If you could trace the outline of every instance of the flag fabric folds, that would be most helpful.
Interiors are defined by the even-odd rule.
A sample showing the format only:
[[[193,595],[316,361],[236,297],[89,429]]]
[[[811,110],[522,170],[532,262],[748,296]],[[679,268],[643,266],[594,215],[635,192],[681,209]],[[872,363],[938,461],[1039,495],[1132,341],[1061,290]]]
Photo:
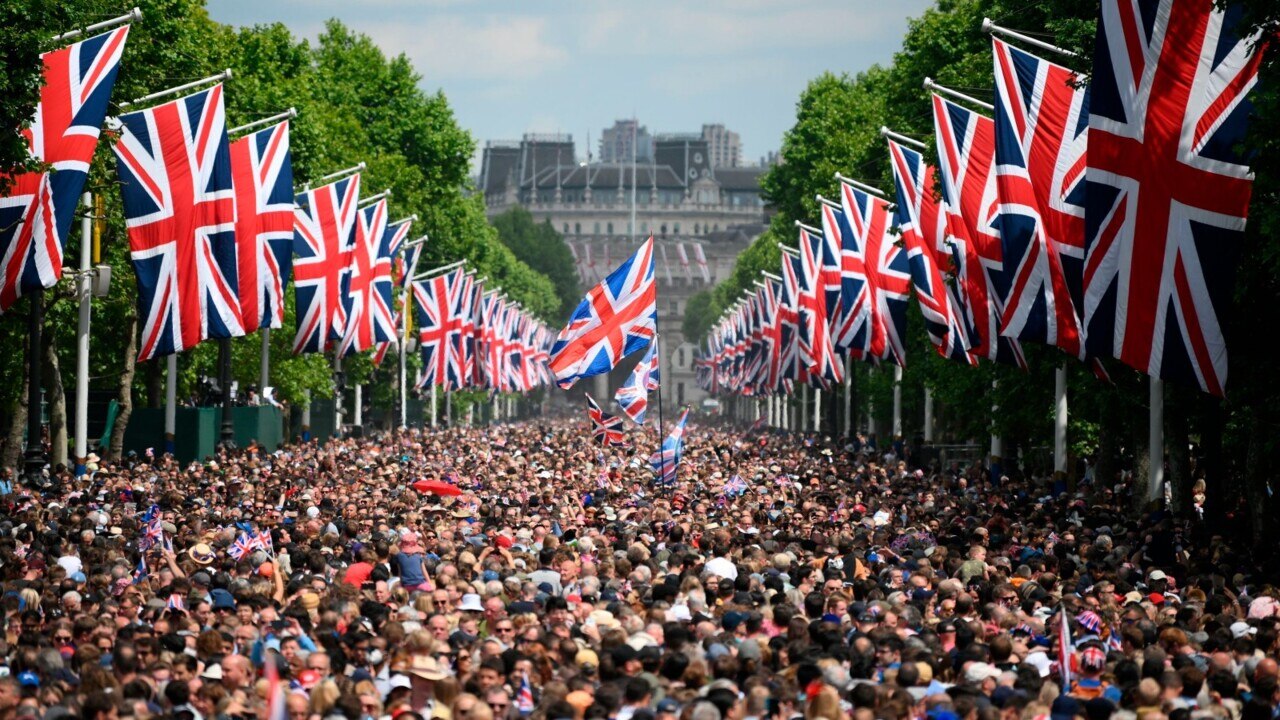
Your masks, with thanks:
[[[6,311],[25,293],[38,288],[52,287],[62,276],[64,248],[108,108],[129,29],[127,25],[42,55],[44,83],[32,122],[22,132],[31,157],[50,166],[50,170],[22,173],[11,178],[7,196],[0,197],[0,314]]]
[[[1244,135],[1251,106],[1247,96],[1256,83],[1261,53],[1254,50],[1256,38],[1240,38],[1234,31],[1241,7],[1220,8],[1211,0],[1166,0],[1136,4],[1103,0],[1095,51],[1089,119],[1086,291],[1084,311],[1089,351],[1100,356],[1112,356],[1152,376],[1195,385],[1213,395],[1224,395],[1229,364],[1222,320],[1229,308],[1252,186],[1249,169],[1236,150]]]
[[[711,284],[711,277],[708,263],[702,243],[693,243],[695,255],[695,259],[697,263],[699,271],[704,283]]]
[[[235,229],[235,199],[223,101],[223,85],[219,85],[149,109],[121,115],[121,138],[114,147],[133,264],[138,281],[139,311],[143,322],[137,358],[141,361],[186,350],[206,339],[243,336],[238,295]]]
[[[890,213],[887,201],[847,184],[842,184],[841,205],[856,237],[862,261],[854,265],[854,273],[864,278],[863,291],[867,296],[860,303],[866,307],[867,323],[866,358],[874,362],[888,360],[899,366],[905,365],[906,307],[911,289],[907,253],[894,244],[890,232]]]
[[[303,193],[296,198],[295,225],[293,245],[297,327],[293,350],[295,354],[326,351],[334,340],[341,338],[346,329],[346,310],[343,298],[349,263],[353,245],[361,177],[356,174],[330,184]]]
[[[682,457],[683,439],[686,423],[690,410],[686,408],[678,419],[674,428],[664,441],[660,450],[650,457],[650,465],[658,476],[658,481],[663,484],[674,482],[677,476],[677,469]]]
[[[561,387],[568,388],[582,378],[608,372],[624,357],[646,346],[655,335],[657,321],[656,288],[654,281],[653,251],[654,243],[651,236],[633,256],[623,263],[588,293],[559,334],[550,353],[550,369]]]
[[[294,222],[294,195],[289,140],[289,122],[285,121],[233,141],[229,147],[236,202],[236,238],[239,298],[242,324],[246,333],[262,328],[282,328],[284,312],[284,289],[291,277]]]
[[[347,290],[344,300],[347,307],[347,321],[338,351],[345,356],[370,349],[377,343],[391,341],[395,335],[394,312],[392,297],[391,259],[386,241],[388,207],[385,200],[379,200],[357,211],[355,240],[348,271]]]
[[[592,424],[593,437],[597,443],[603,446],[620,447],[625,445],[625,439],[622,418],[604,411],[590,395],[583,393],[587,400],[588,416]]]
[[[626,381],[616,392],[614,398],[626,416],[638,424],[644,424],[648,405],[648,393],[658,389],[660,381],[659,342],[655,336],[645,355],[633,370]]]
[[[418,387],[436,386],[448,391],[462,389],[462,365],[457,342],[462,330],[462,323],[458,311],[461,306],[464,272],[458,269],[423,281],[413,281],[413,288],[418,320],[420,349],[422,361],[422,372]]]
[[[800,249],[801,271],[798,277],[800,281],[800,301],[801,351],[813,382],[821,387],[828,388],[843,380],[843,367],[836,354],[828,320],[828,311],[832,306],[827,299],[827,281],[834,275],[835,287],[839,288],[839,271],[837,265],[834,272],[826,272],[832,266],[827,263],[826,242],[821,233],[815,233],[800,227],[798,244]]]

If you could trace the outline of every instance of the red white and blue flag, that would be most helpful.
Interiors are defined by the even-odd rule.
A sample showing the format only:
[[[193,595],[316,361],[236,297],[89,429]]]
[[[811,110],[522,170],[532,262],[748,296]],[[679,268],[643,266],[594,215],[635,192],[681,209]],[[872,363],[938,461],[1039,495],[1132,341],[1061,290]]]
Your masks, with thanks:
[[[634,254],[587,294],[558,336],[550,354],[550,368],[561,388],[569,388],[580,379],[610,371],[626,356],[648,345],[656,333],[657,314],[653,256],[654,241],[651,236]]]
[[[781,339],[780,372],[783,387],[787,387],[787,382],[808,382],[808,368],[801,355],[802,330],[800,316],[800,304],[802,292],[800,277],[802,273],[801,259],[784,252],[781,259],[782,294],[779,301],[780,331]],[[722,383],[725,374],[721,373]]]
[[[624,414],[634,422],[644,424],[648,404],[647,400],[649,392],[658,389],[660,382],[659,341],[655,336],[645,355],[635,367],[624,384],[615,393],[614,398]]]
[[[289,140],[289,123],[286,121],[250,134],[231,143],[230,150],[236,201],[236,235],[239,297],[242,323],[246,333],[262,328],[282,328],[284,311],[284,289],[291,277],[294,224],[294,195]]]
[[[959,303],[947,278],[952,266],[952,255],[944,246],[946,239],[946,213],[938,201],[934,169],[925,163],[922,154],[890,138],[888,142],[896,193],[895,221],[907,250],[910,273],[930,340],[941,357],[976,364],[976,358],[968,353],[970,342]]]
[[[827,281],[834,278],[836,302],[838,303],[840,278],[838,262],[826,252],[826,241],[822,235],[801,226],[798,243],[801,263],[800,284],[800,348],[809,371],[811,381],[822,387],[829,387],[843,381],[843,366],[835,350],[831,335],[828,310],[832,305],[827,298]]]
[[[235,200],[223,101],[222,84],[150,109],[121,115],[122,133],[114,147],[133,264],[137,276],[140,313],[143,320],[138,357],[140,361],[188,350],[205,339],[244,336],[239,307],[235,231]]]
[[[995,156],[1000,230],[1008,294],[1004,299],[1001,333],[1010,337],[1055,345],[1070,354],[1083,358],[1084,343],[1080,316],[1084,254],[1085,153],[1088,140],[1088,94],[1082,86],[1082,79],[1072,71],[994,39],[996,88],[995,131]]]
[[[832,339],[838,353],[845,356],[861,359],[865,354],[868,335],[866,331],[869,313],[866,305],[869,294],[866,290],[863,260],[856,236],[840,203],[822,202],[821,207],[823,236],[834,243],[837,252],[840,283],[839,303],[830,319]]]
[[[993,120],[934,94],[932,99],[939,163],[938,174],[946,217],[947,238],[955,255],[961,308],[967,316],[971,352],[977,356],[1026,368],[1026,362],[1019,341],[999,335],[1003,303],[1008,288],[995,284],[1006,279],[1000,235],[997,226],[997,199],[994,165],[995,132]]]
[[[1222,318],[1228,313],[1252,188],[1250,171],[1237,152],[1251,108],[1247,96],[1256,84],[1260,57],[1255,38],[1239,37],[1240,6],[1221,8],[1211,0],[1167,0],[1139,3],[1103,0],[1094,60],[1089,123],[1086,296],[1087,348],[1098,356],[1112,356],[1152,376],[1196,385],[1206,392],[1222,397],[1229,368]]]
[[[321,352],[330,348],[334,340],[341,338],[346,328],[345,294],[348,269],[354,244],[357,209],[360,187],[360,175],[356,174],[330,184],[303,193],[296,198],[293,271],[295,284],[297,327],[293,350],[295,354]]]
[[[625,440],[622,418],[604,411],[590,395],[584,393],[587,401],[589,419],[592,424],[592,432],[596,443],[605,446],[620,447],[625,445]]]
[[[44,85],[30,126],[21,131],[31,156],[51,169],[10,176],[8,194],[0,198],[0,314],[9,309],[20,296],[34,289],[52,287],[61,278],[64,248],[104,121],[129,29],[126,25],[42,55]]]
[[[651,456],[650,463],[653,469],[658,475],[658,482],[665,484],[672,482],[677,478],[677,469],[682,457],[683,441],[689,410],[687,407],[682,413],[674,428],[664,441],[660,450]]]
[[[448,392],[463,388],[461,358],[458,352],[459,345],[457,341],[462,331],[462,320],[458,313],[461,303],[465,273],[459,269],[448,273],[413,283],[414,297],[418,315],[418,324],[422,361],[422,374],[417,387],[437,386]]]
[[[391,341],[395,336],[394,306],[392,296],[391,257],[385,253],[388,209],[386,200],[379,200],[357,211],[356,237],[349,269],[346,294],[347,322],[339,349],[341,355],[346,356],[372,348],[377,343]]]
[[[865,357],[874,362],[888,360],[900,366],[905,365],[906,308],[910,295],[910,278],[907,254],[894,243],[890,231],[890,212],[887,201],[842,182],[841,202],[844,214],[853,230],[862,262],[852,265],[853,276],[863,279],[862,292],[867,296],[858,303],[867,308],[867,335]]]

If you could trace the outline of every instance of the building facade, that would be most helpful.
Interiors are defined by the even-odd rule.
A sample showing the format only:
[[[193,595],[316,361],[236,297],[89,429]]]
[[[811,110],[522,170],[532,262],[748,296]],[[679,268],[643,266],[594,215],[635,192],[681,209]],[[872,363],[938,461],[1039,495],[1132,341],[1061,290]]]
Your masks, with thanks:
[[[583,287],[597,283],[651,235],[655,238],[655,257],[658,292],[659,330],[662,350],[663,402],[668,410],[703,399],[693,380],[697,338],[684,339],[681,327],[688,300],[693,294],[713,286],[731,272],[737,257],[763,232],[768,219],[760,191],[761,168],[714,167],[707,141],[695,134],[657,136],[649,163],[611,162],[574,163],[572,137],[527,135],[520,141],[486,143],[479,182],[490,217],[517,206],[527,209],[537,221],[547,221],[562,233],[574,254]],[[590,390],[602,403],[625,378],[638,355]]]
[[[713,169],[742,167],[742,149],[740,135],[736,132],[726,129],[723,124],[703,124],[701,138],[707,143],[709,155]]]
[[[653,138],[646,128],[633,119],[616,120],[614,126],[603,130],[599,143],[599,162],[621,162],[630,163],[632,159],[632,147],[634,142],[637,162],[650,162],[653,158]]]

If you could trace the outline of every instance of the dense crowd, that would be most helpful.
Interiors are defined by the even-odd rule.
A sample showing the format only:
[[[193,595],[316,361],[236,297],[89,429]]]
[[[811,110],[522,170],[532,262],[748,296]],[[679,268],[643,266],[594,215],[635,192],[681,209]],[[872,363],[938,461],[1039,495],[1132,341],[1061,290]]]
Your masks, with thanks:
[[[0,499],[0,572],[4,626],[0,649],[0,718],[347,720],[707,720],[928,718],[932,720],[1274,718],[1279,700],[1280,594],[1258,571],[1249,548],[1234,547],[1196,519],[1131,509],[1128,480],[1065,485],[1029,478],[989,477],[983,466],[915,468],[863,438],[835,441],[691,424],[677,480],[659,487],[647,462],[657,433],[632,433],[633,448],[595,448],[583,419],[294,444],[272,453],[253,447],[183,466],[166,457],[91,462],[84,476],[63,475],[55,493],[14,490]],[[456,486],[457,496],[422,493],[422,480]]]

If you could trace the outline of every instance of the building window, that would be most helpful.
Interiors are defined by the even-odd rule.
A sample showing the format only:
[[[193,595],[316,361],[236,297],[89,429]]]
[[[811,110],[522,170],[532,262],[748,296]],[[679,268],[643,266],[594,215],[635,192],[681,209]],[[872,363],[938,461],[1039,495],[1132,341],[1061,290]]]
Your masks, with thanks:
[[[565,222],[563,225],[563,234],[568,236],[569,232],[569,223]]]
[[[597,235],[600,234],[600,224],[598,221],[594,223],[594,228],[593,232]]]
[[[575,223],[574,226],[574,234],[576,235],[580,235],[581,233],[581,224],[579,223]]]
[[[674,223],[673,230],[673,232],[676,236],[680,234],[680,224],[678,223]]]
[[[611,235],[614,233],[613,223],[608,221],[607,226],[607,233]]]
[[[694,235],[698,235],[701,231],[701,227],[699,223],[695,223],[694,230]]]
[[[664,237],[667,233],[667,226],[664,222],[660,227],[660,234]]]
[[[685,383],[681,382],[677,384],[677,404],[682,406],[685,402]]]
[[[684,368],[685,364],[685,349],[682,347],[677,350],[677,367]]]
[[[643,234],[647,234],[649,231],[649,227],[647,221],[643,221],[641,226]]]

